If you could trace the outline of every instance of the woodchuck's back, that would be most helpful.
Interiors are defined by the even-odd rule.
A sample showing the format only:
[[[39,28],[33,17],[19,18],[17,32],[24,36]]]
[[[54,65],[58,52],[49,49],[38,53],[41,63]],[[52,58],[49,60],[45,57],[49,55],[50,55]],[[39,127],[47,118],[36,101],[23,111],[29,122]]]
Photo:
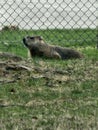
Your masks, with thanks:
[[[83,58],[84,57],[83,54],[82,54],[79,52],[73,49],[60,47],[56,46],[55,48],[56,52],[58,52],[62,58],[63,59],[70,59]]]

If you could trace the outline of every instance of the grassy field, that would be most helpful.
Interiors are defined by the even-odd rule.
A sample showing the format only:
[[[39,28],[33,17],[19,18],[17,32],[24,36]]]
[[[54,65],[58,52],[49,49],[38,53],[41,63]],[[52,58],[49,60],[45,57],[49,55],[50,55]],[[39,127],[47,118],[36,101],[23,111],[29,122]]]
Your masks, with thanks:
[[[0,51],[4,51],[11,52],[17,55],[24,57],[24,61],[17,62],[17,64],[25,65],[29,67],[33,67],[31,71],[22,70],[7,70],[6,72],[4,66],[0,66],[0,125],[0,129],[3,130],[97,130],[98,128],[98,51],[96,48],[96,38],[97,30],[86,29],[82,30],[77,29],[75,30],[40,30],[33,31],[28,30],[6,31],[0,31]],[[73,60],[68,60],[64,61],[60,60],[46,59],[35,57],[31,62],[26,60],[27,56],[26,54],[27,52],[26,48],[22,45],[22,38],[27,35],[39,35],[43,36],[48,43],[62,46],[75,48],[85,55],[85,58],[81,59]],[[9,59],[4,60],[3,56],[0,60],[0,62],[12,63],[13,62]],[[7,82],[1,82],[6,80]],[[14,82],[9,82],[9,80]]]

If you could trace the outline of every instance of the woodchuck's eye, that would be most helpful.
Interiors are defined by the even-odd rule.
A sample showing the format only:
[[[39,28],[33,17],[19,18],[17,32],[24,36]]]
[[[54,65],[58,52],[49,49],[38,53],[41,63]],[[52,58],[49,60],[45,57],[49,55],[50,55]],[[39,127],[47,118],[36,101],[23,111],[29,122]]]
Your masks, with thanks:
[[[30,39],[34,40],[34,37],[30,37]]]

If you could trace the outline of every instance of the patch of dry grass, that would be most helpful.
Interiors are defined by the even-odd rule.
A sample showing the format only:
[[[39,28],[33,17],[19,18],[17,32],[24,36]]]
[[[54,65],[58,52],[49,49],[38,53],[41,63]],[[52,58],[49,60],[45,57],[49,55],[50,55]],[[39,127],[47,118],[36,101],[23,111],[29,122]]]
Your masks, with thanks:
[[[31,62],[24,61],[18,62],[6,60],[2,61],[5,63],[0,69],[1,73],[0,74],[0,129],[3,130],[12,130],[10,129],[17,130],[47,130],[45,129],[52,130],[67,130],[71,129],[74,130],[79,129],[77,130],[97,129],[98,125],[98,120],[97,116],[98,112],[98,95],[97,91],[98,75],[98,61],[88,59],[76,60],[61,61],[53,60],[47,60],[39,59],[37,63],[33,61]],[[15,69],[15,64],[17,65],[21,64],[31,69],[30,71],[27,69]],[[11,81],[13,78],[13,82],[8,82],[10,78]],[[6,69],[9,65],[9,70]],[[14,69],[13,67],[14,64]]]

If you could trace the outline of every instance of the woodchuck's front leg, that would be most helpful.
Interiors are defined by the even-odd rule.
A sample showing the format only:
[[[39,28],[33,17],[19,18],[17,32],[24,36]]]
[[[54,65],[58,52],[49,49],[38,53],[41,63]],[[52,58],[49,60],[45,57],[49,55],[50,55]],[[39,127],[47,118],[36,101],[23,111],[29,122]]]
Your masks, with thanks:
[[[52,58],[59,59],[61,59],[61,55],[60,57],[59,53],[55,52],[52,53]]]

